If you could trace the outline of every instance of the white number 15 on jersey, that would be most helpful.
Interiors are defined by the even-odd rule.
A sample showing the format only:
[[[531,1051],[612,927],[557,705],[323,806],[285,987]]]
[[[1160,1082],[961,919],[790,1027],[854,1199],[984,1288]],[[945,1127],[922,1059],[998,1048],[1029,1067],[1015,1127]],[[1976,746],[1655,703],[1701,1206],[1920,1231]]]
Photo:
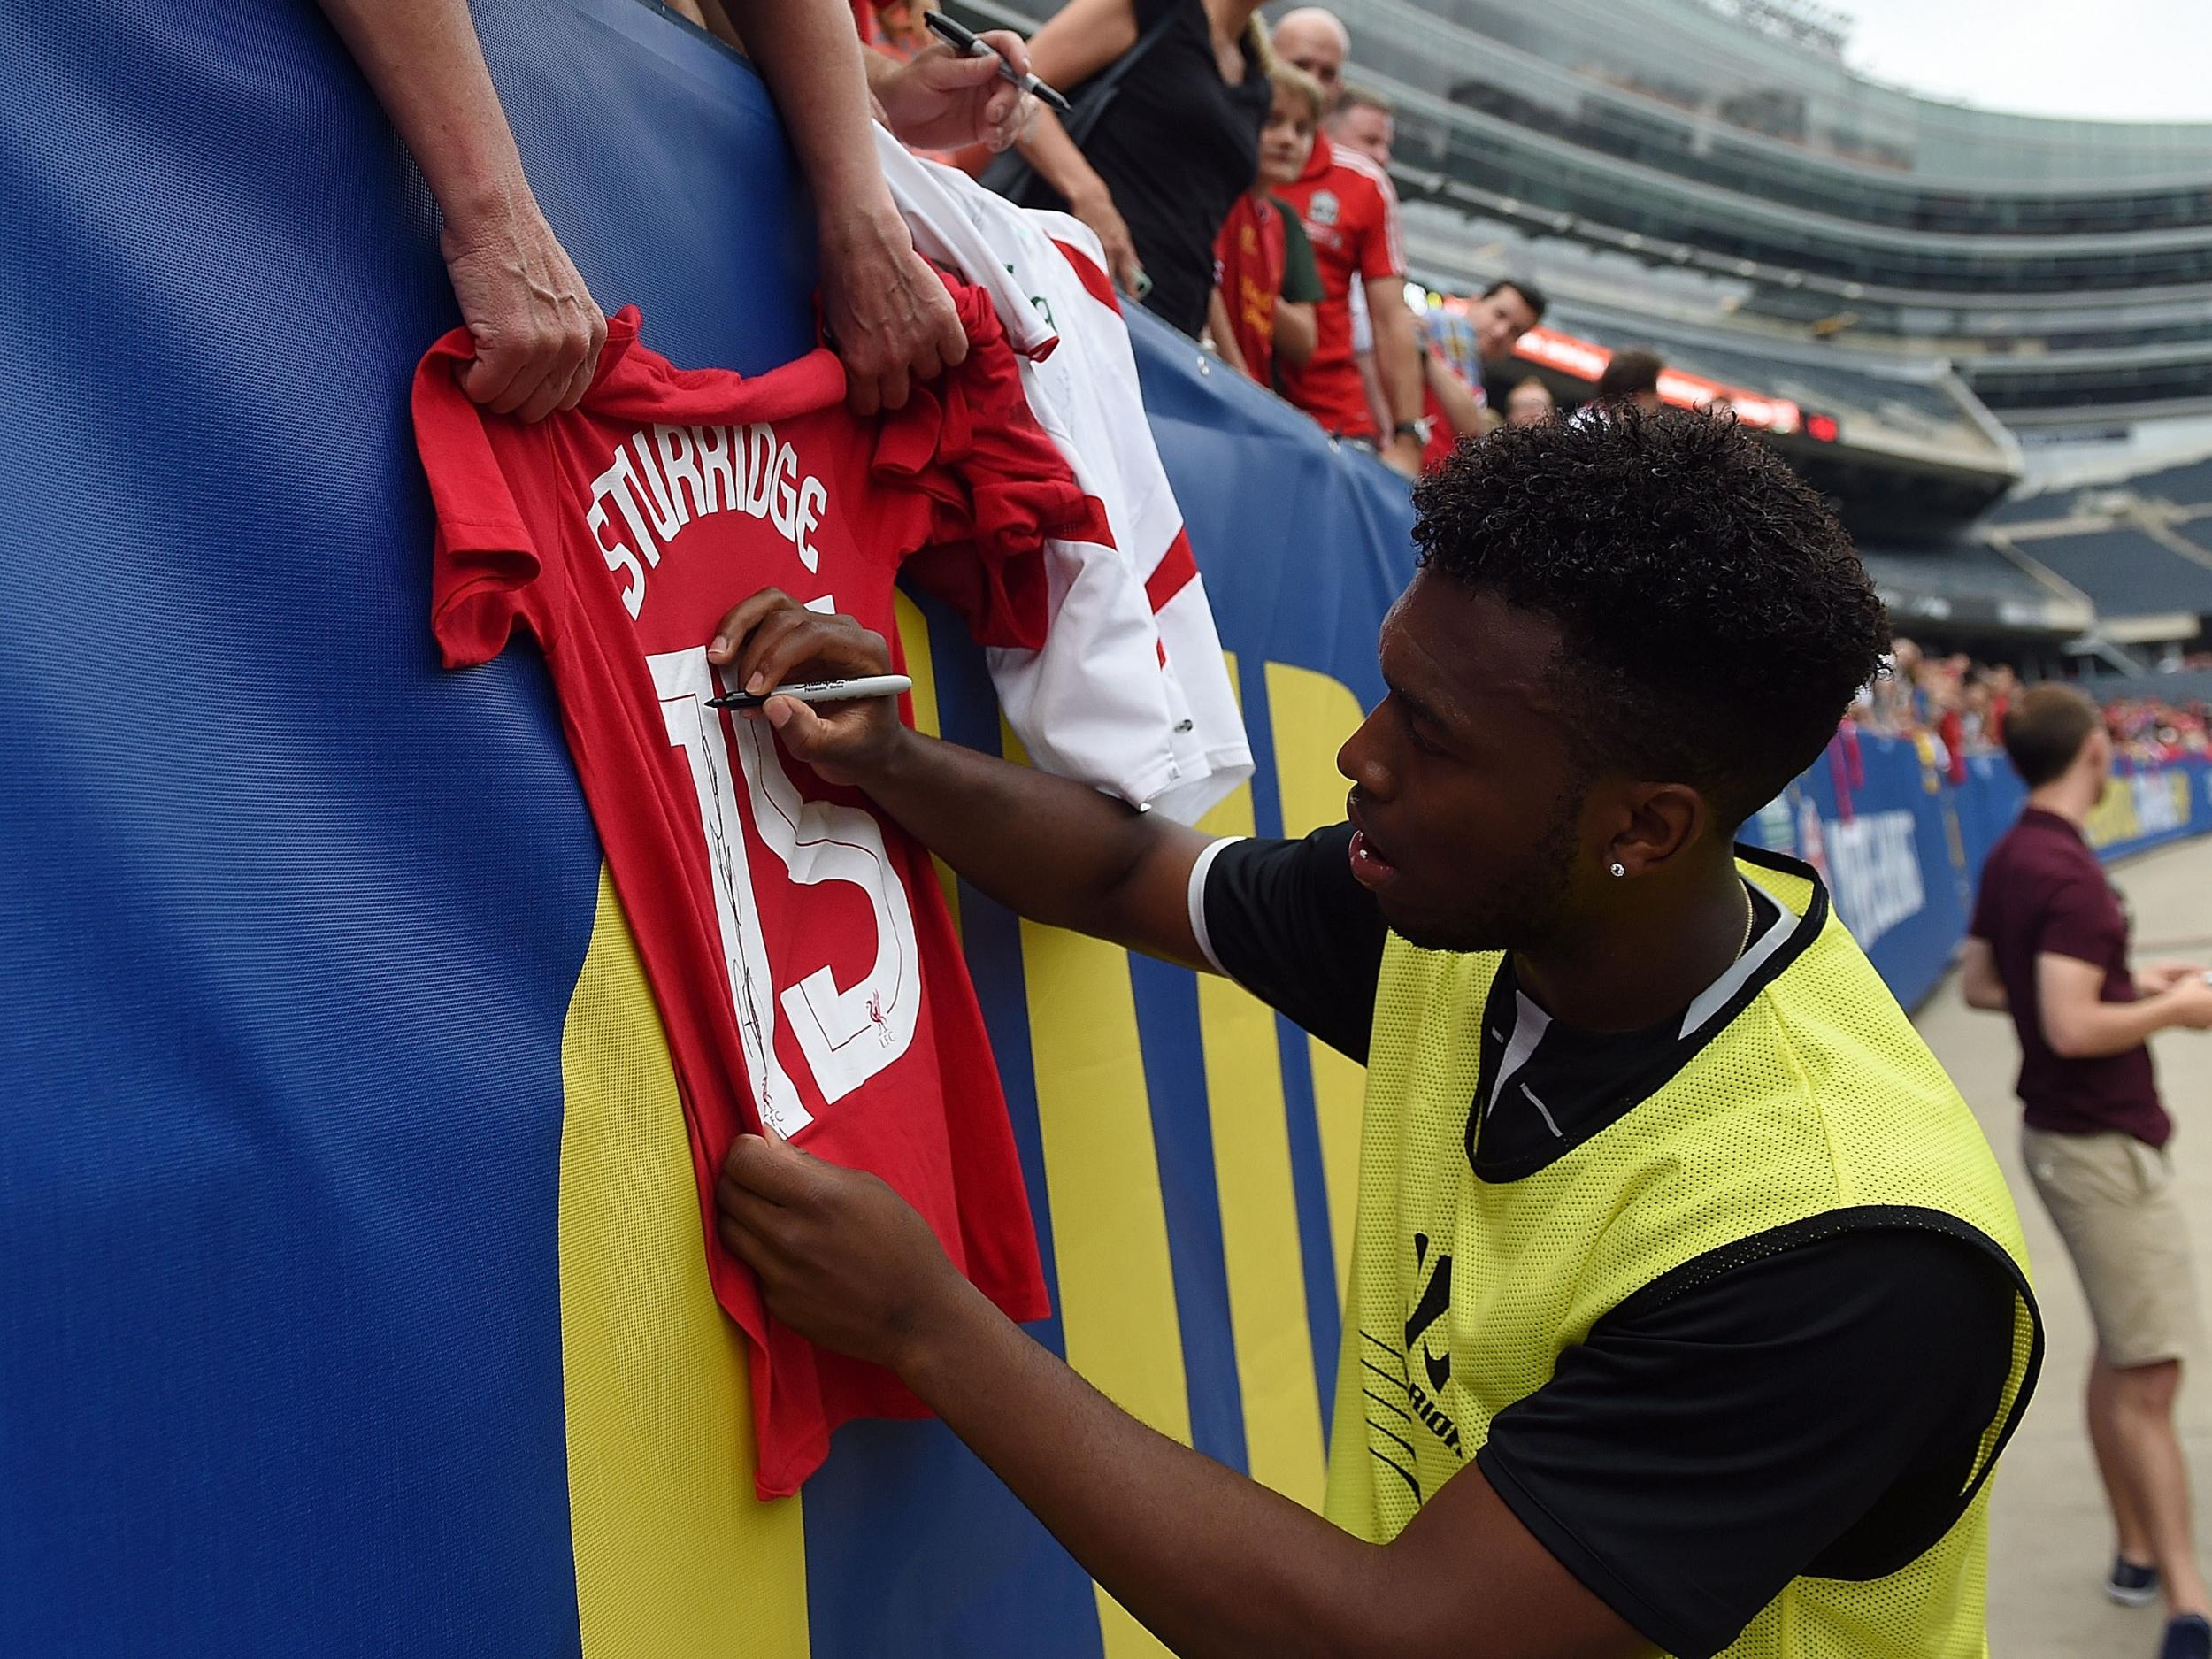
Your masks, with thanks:
[[[736,686],[718,686],[703,648],[657,654],[649,657],[671,744],[684,753],[696,795],[731,995],[761,1120],[788,1136],[813,1121],[777,1053],[776,1031],[780,1010],[823,1101],[833,1103],[900,1058],[912,1042],[920,1003],[920,964],[909,897],[887,854],[880,826],[857,808],[803,798],[785,772],[768,724],[709,708],[707,699]],[[767,946],[742,815],[782,867],[765,875],[801,887],[848,882],[866,895],[873,919],[875,949],[871,968],[849,987],[840,987],[826,964],[783,987]],[[733,750],[745,782],[742,808],[729,762]]]

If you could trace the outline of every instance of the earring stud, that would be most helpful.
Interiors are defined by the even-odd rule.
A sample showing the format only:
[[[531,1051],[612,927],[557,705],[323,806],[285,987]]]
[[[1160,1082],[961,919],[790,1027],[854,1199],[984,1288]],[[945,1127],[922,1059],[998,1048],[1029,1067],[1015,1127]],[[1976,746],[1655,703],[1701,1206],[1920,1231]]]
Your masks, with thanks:
[[[1625,868],[1622,863],[1616,861],[1611,864],[1609,867],[1611,875],[1616,878],[1625,877]]]

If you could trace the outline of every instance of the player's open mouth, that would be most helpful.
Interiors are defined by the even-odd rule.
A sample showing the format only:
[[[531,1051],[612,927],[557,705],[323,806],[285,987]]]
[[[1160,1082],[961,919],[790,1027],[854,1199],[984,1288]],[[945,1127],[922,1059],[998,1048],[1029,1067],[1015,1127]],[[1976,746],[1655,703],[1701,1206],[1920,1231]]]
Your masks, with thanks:
[[[1369,841],[1364,832],[1356,828],[1348,850],[1350,866],[1356,879],[1371,888],[1380,887],[1396,876],[1397,868],[1379,853]]]

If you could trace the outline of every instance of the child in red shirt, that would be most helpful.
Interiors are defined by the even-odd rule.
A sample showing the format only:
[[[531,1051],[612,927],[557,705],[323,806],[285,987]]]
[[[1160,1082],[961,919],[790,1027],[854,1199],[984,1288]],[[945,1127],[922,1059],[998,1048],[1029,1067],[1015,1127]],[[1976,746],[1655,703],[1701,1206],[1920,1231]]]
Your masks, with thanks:
[[[1297,367],[1310,356],[1315,341],[1314,306],[1322,292],[1313,255],[1296,212],[1272,193],[1296,180],[1311,146],[1323,101],[1319,86],[1303,72],[1284,63],[1271,73],[1274,98],[1261,135],[1259,172],[1251,189],[1233,204],[1216,242],[1217,285],[1210,303],[1209,335],[1224,361],[1273,390],[1278,359]]]

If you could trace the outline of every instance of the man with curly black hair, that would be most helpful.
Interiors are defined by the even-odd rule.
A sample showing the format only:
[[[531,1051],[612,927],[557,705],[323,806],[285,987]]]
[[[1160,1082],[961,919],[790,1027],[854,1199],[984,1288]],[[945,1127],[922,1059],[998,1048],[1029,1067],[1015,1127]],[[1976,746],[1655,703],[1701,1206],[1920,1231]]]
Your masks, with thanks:
[[[1624,411],[1601,423],[1507,430],[1463,448],[1417,492],[1421,568],[1382,628],[1383,700],[1341,750],[1348,821],[1298,841],[1215,841],[1070,784],[913,733],[883,705],[767,705],[786,749],[830,779],[859,785],[977,886],[1023,914],[1230,976],[1369,1069],[1357,1226],[1323,1519],[1129,1418],[969,1289],[911,1211],[883,1185],[751,1135],[732,1146],[718,1195],[722,1236],[760,1275],[770,1310],[813,1340],[895,1368],[1125,1606],[1179,1655],[1754,1655],[1768,1659],[1981,1658],[1989,1471],[2032,1389],[2042,1343],[2013,1204],[1967,1109],[1845,931],[1811,869],[1732,844],[1737,826],[1815,759],[1886,643],[1882,610],[1838,522],[1774,455],[1724,416]],[[764,593],[729,614],[711,652],[749,686],[884,670],[883,641]]]

